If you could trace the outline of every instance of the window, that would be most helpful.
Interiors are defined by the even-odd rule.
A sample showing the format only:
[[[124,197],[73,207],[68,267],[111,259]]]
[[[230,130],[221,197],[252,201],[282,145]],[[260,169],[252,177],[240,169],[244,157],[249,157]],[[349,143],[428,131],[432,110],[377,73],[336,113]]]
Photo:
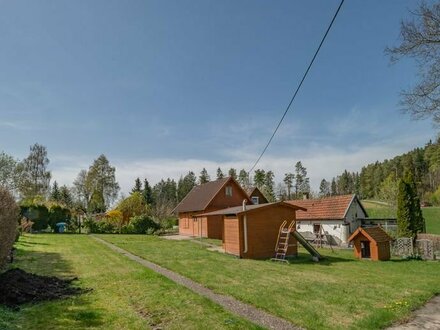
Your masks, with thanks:
[[[232,196],[232,186],[226,186],[225,192],[226,194],[226,196]]]
[[[321,231],[321,225],[319,224],[314,224],[313,226],[313,230],[315,234],[319,234]]]
[[[255,203],[255,205],[259,204],[259,197],[257,196],[252,196],[251,199],[254,205]]]

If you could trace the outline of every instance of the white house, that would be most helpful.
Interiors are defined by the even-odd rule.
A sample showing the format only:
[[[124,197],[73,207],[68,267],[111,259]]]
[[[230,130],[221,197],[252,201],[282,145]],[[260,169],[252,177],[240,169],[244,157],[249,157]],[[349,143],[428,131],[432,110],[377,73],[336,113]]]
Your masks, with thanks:
[[[361,225],[361,220],[368,217],[367,213],[356,195],[341,195],[318,199],[292,200],[288,202],[307,209],[307,211],[298,210],[296,214],[297,222],[297,231],[302,233],[307,237],[317,237],[321,234],[326,234],[331,235],[334,241],[340,245],[348,245],[348,239],[353,232]]]

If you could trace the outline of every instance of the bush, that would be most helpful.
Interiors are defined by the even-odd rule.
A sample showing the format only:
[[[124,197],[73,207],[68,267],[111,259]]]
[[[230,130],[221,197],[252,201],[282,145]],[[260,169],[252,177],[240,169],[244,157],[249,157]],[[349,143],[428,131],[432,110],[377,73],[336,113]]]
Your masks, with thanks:
[[[90,234],[91,233],[117,233],[118,229],[116,225],[103,219],[102,220],[98,220],[92,217],[88,217],[84,222],[84,225]]]
[[[43,230],[47,228],[49,223],[49,211],[45,205],[41,204],[30,204],[26,205],[20,205],[21,210],[21,214],[28,219],[33,222],[32,229],[38,231]]]
[[[56,232],[57,231],[56,224],[60,222],[64,222],[69,225],[71,221],[71,213],[69,209],[61,206],[59,205],[52,205],[49,210],[49,224],[52,229]]]
[[[130,218],[130,221],[128,225],[123,227],[123,232],[125,233],[136,234],[151,234],[153,233],[161,227],[151,218],[146,215],[140,215],[142,216],[137,216]]]
[[[16,237],[17,227],[18,225],[19,209],[12,195],[6,188],[0,187],[0,268],[4,265],[10,252]]]

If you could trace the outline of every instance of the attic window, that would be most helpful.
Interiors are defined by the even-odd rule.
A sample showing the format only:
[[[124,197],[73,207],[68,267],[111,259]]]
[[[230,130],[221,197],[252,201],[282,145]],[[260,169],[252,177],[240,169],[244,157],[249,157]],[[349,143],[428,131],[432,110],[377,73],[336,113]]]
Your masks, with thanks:
[[[226,186],[225,190],[226,196],[232,196],[232,186]]]
[[[252,196],[251,199],[253,203],[253,204],[258,205],[259,203],[259,197],[257,196]]]

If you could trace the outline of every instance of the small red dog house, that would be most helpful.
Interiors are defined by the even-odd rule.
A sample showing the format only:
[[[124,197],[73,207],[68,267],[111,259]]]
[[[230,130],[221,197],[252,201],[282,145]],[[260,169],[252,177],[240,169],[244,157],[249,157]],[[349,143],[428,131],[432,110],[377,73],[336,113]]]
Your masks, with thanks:
[[[382,260],[382,261],[389,260],[391,256],[390,249],[390,243],[393,239],[379,226],[373,227],[360,227],[350,236],[349,241],[354,243],[354,253],[357,258],[361,259]]]

